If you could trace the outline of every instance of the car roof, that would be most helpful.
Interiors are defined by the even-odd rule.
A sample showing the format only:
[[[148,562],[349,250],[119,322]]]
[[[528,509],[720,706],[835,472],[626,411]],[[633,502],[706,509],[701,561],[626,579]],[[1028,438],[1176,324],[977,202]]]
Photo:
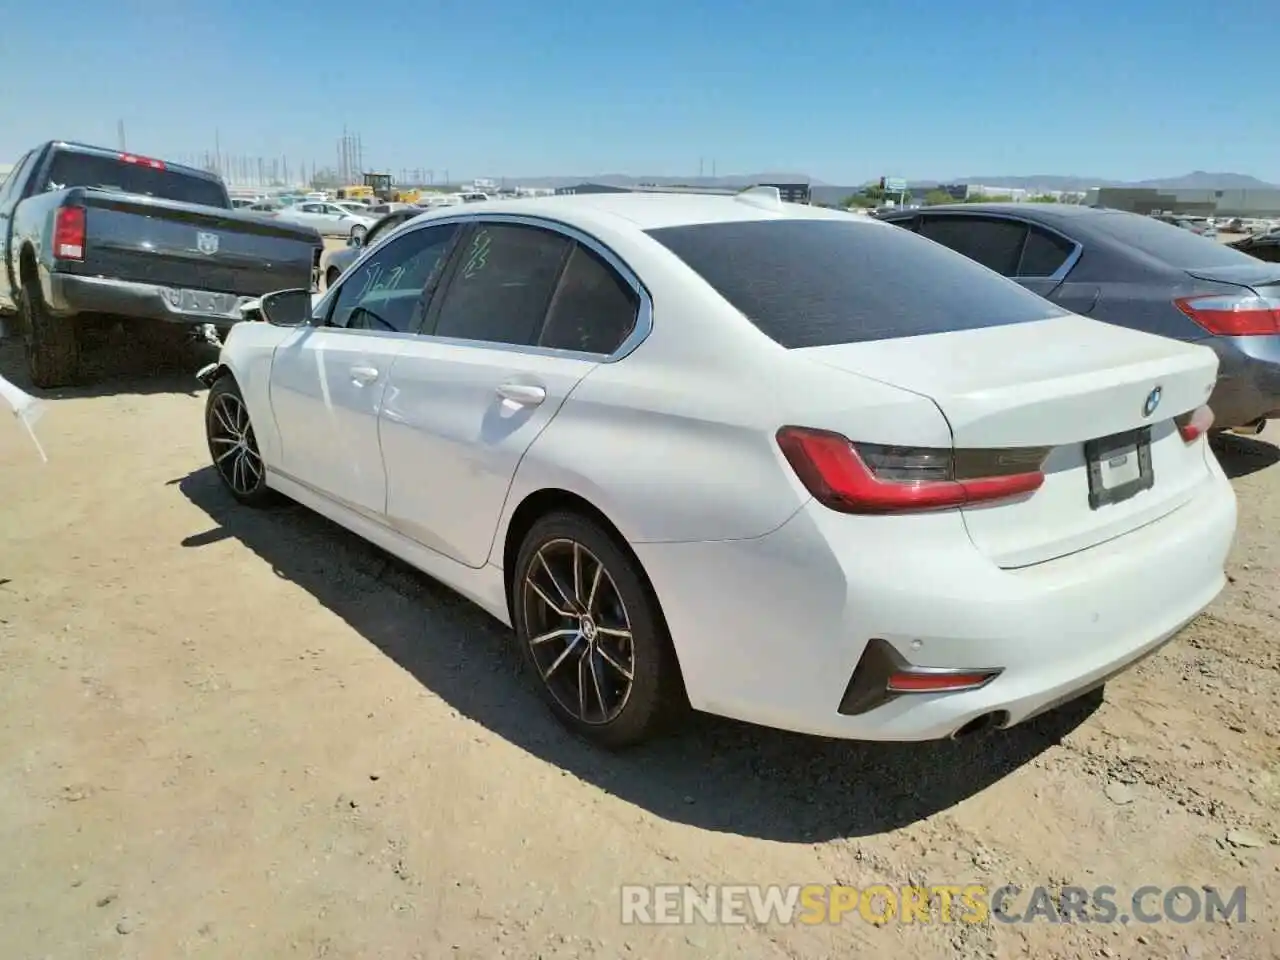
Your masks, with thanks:
[[[1049,222],[1112,215],[1123,211],[1074,204],[1014,202],[994,202],[990,203],[959,203],[935,205],[909,212],[910,215],[939,212],[992,213],[1014,215],[1027,220]],[[884,219],[893,219],[894,213],[884,214]]]
[[[644,193],[637,192],[563,195],[527,198],[499,199],[470,204],[461,209],[455,206],[425,211],[433,217],[456,217],[460,215],[503,214],[539,216],[568,221],[580,218],[592,220],[607,219],[645,231],[667,227],[723,222],[783,219],[841,219],[874,227],[881,226],[873,218],[858,216],[842,211],[800,204],[773,202],[762,196],[734,195]]]

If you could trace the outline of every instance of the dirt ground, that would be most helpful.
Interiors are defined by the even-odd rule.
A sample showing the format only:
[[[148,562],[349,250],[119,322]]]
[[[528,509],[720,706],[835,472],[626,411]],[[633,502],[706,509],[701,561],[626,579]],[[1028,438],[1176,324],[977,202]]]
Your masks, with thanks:
[[[260,514],[235,507],[206,464],[200,391],[185,360],[157,373],[135,367],[105,367],[99,386],[55,394],[38,429],[49,463],[7,417],[0,424],[0,955],[11,958],[605,958],[743,957],[748,958],[1265,958],[1280,954],[1280,651],[1276,646],[1280,604],[1280,433],[1231,441],[1222,455],[1239,494],[1241,523],[1226,592],[1181,638],[1095,696],[992,738],[902,747],[831,742],[698,717],[685,735],[617,757],[575,743],[555,725],[519,674],[507,632],[456,597],[298,506]],[[621,883],[1057,884],[1248,887],[1245,923],[889,925],[622,926]],[[0,374],[26,385],[13,344],[0,344]]]

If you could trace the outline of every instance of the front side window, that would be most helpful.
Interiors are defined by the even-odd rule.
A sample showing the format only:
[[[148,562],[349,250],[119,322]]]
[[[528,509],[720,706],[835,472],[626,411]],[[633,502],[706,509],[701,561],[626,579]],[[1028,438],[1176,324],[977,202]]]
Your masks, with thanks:
[[[447,287],[433,333],[438,336],[497,343],[530,345],[535,344],[572,241],[560,234],[533,226],[482,221],[478,223],[457,256],[458,265]]]
[[[411,219],[413,215],[390,214],[370,227],[365,240],[365,246],[371,246],[374,242]]]
[[[375,330],[410,333],[417,328],[421,319],[425,293],[441,268],[457,227],[453,224],[445,224],[411,232],[393,239],[363,262],[344,279],[332,306],[328,325],[353,330]]]

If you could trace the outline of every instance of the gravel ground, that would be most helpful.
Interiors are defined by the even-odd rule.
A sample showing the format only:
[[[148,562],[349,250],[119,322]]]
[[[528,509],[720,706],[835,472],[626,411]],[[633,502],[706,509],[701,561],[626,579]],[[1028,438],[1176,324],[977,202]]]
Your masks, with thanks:
[[[157,371],[137,357],[132,368],[106,366],[101,386],[57,394],[38,430],[51,460],[43,465],[17,427],[0,423],[0,895],[5,958],[183,957],[494,958],[858,957],[1273,957],[1280,949],[1274,902],[1280,894],[1280,684],[1276,629],[1280,608],[1280,435],[1231,439],[1221,454],[1239,492],[1241,524],[1225,594],[1174,643],[1091,698],[989,739],[902,747],[823,741],[699,717],[685,735],[618,757],[595,752],[565,737],[518,675],[507,633],[461,600],[298,506],[260,515],[234,507],[205,464],[201,395],[184,364]],[[706,883],[984,884],[1248,887],[1248,920],[1207,924],[869,925],[621,926],[619,884]],[[0,344],[0,374],[24,384],[14,346]]]

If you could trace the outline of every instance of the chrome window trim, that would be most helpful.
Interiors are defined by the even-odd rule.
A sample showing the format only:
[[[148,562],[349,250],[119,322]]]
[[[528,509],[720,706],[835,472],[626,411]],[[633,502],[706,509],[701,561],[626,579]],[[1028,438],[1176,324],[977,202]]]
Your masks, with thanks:
[[[422,229],[435,224],[454,223],[468,225],[482,223],[507,223],[544,229],[561,235],[584,246],[596,254],[618,274],[637,296],[639,302],[635,324],[629,334],[615,350],[607,354],[565,350],[526,344],[506,344],[493,341],[446,337],[423,333],[416,336],[443,344],[501,350],[538,356],[550,356],[587,360],[598,363],[613,363],[625,358],[647,338],[652,329],[653,321],[652,298],[637,274],[612,250],[596,238],[578,228],[549,217],[527,214],[459,212],[434,217],[419,223],[416,217],[405,228]]]
[[[313,309],[313,317],[326,317],[336,294],[364,261],[394,239],[414,231],[447,224],[456,224],[462,227],[479,223],[508,223],[545,229],[582,244],[600,257],[621,276],[639,299],[636,321],[631,332],[613,352],[605,354],[566,350],[523,344],[509,344],[492,341],[438,336],[421,332],[409,334],[414,337],[453,346],[471,347],[532,355],[584,360],[597,363],[614,363],[628,356],[648,337],[653,325],[652,298],[637,274],[605,244],[580,229],[549,217],[527,214],[453,212],[445,214],[411,218],[366,249],[344,272],[337,285],[326,290]],[[338,327],[325,327],[326,330],[340,330],[353,335],[386,333],[382,331],[350,330]]]
[[[1053,274],[1046,276],[1010,276],[1007,278],[1017,282],[1028,281],[1063,282],[1079,260],[1083,252],[1083,245],[1060,231],[1045,224],[1003,211],[996,212],[983,210],[968,211],[950,210],[931,212],[923,210],[916,213],[921,219],[921,227],[927,218],[963,217],[1007,220],[1031,228],[1038,228],[1070,244],[1072,248],[1066,259]],[[926,236],[917,230],[920,236]]]

